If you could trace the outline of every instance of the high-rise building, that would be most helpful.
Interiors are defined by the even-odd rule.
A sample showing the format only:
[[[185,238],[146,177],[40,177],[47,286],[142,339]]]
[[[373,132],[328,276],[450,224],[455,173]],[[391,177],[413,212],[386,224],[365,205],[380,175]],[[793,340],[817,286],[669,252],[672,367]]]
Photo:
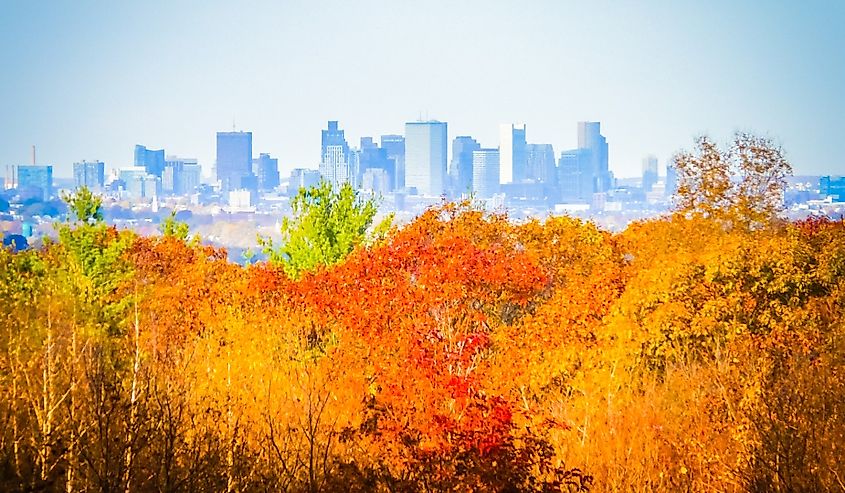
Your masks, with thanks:
[[[449,173],[452,191],[457,195],[469,192],[473,190],[473,152],[482,148],[476,140],[469,136],[458,136],[453,140],[452,147],[452,157],[450,165]]]
[[[339,129],[337,121],[329,121],[326,130],[322,130],[320,173],[325,180],[337,187],[354,180],[351,173],[355,170],[350,168],[350,150],[344,135],[344,131]]]
[[[405,147],[406,151],[405,170],[405,187],[416,189],[418,195],[436,196],[442,194],[446,191],[447,179],[447,123],[436,121],[419,121],[405,123]]]
[[[677,170],[673,163],[671,162],[666,164],[666,175],[665,192],[666,196],[671,196],[675,194],[677,190]]]
[[[16,188],[21,196],[35,197],[46,201],[53,197],[53,169],[52,165],[18,165],[11,168],[11,184],[13,188]]]
[[[550,185],[557,185],[557,174],[554,150],[552,144],[526,144],[526,168],[525,179],[535,182]]]
[[[145,168],[146,172],[160,178],[165,166],[165,157],[164,150],[151,150],[142,145],[136,145],[134,151],[134,165],[137,167],[141,167]]]
[[[149,174],[145,168],[141,166],[130,167],[119,169],[119,179],[124,185],[124,190],[127,196],[134,199],[151,198],[160,194],[160,181],[155,175]]]
[[[382,187],[379,191],[385,193],[393,190],[395,181],[395,160],[388,157],[387,150],[378,146],[371,137],[362,137],[359,158],[357,177],[357,182],[362,184],[362,188],[366,188],[363,185],[363,175],[370,169],[378,169],[383,170],[388,178],[389,184],[386,188]]]
[[[272,158],[266,153],[261,153],[259,158],[253,159],[253,172],[257,177],[258,185],[258,189],[264,191],[272,190],[278,187],[280,183],[280,179],[278,167],[278,159]]]
[[[642,162],[642,187],[644,192],[650,192],[655,184],[658,180],[658,161],[655,155],[647,155]]]
[[[168,156],[165,161],[165,167],[161,179],[161,185],[162,193],[166,194],[181,195],[186,195],[194,193],[199,186],[201,169],[196,158],[182,158],[174,156]]]
[[[520,182],[526,179],[526,128],[525,124],[502,124],[500,127],[500,140],[499,144],[500,158],[500,177],[499,182],[503,184]]]
[[[611,187],[612,178],[609,171],[608,158],[608,145],[605,137],[600,134],[600,122],[587,122],[583,121],[578,123],[578,148],[588,150],[592,171],[593,193],[607,192]]]
[[[216,174],[223,191],[233,190],[243,188],[248,188],[256,181],[252,171],[252,132],[217,132]]]
[[[500,149],[479,149],[472,152],[473,162],[473,177],[472,184],[475,195],[480,198],[489,198],[499,192],[500,178]]]
[[[393,160],[394,176],[394,181],[393,188],[397,190],[405,188],[405,138],[400,135],[381,135],[381,148],[385,150],[388,159]]]
[[[576,202],[591,203],[594,190],[594,184],[591,154],[588,149],[577,149],[561,152],[558,168],[558,185],[561,201],[567,203]]]
[[[95,191],[100,191],[104,189],[105,181],[105,167],[103,162],[99,161],[95,161],[91,162],[84,160],[73,164],[73,171],[75,184],[76,188],[86,187],[90,190]]]

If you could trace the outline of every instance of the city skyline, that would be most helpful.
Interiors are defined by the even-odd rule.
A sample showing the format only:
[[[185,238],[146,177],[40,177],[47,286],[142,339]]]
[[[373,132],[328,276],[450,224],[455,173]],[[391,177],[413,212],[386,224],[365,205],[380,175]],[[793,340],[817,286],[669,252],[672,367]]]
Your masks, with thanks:
[[[798,174],[834,173],[843,163],[831,145],[845,128],[836,116],[845,110],[840,88],[845,85],[844,40],[837,30],[845,18],[845,5],[836,2],[756,6],[719,2],[704,5],[537,2],[468,2],[457,5],[440,1],[403,5],[368,1],[352,5],[338,2],[319,4],[259,3],[235,10],[224,2],[210,2],[200,9],[160,2],[108,4],[93,2],[41,4],[11,3],[0,21],[0,64],[8,76],[0,79],[0,109],[8,116],[0,140],[0,165],[26,164],[31,144],[38,145],[41,162],[54,164],[57,176],[70,176],[73,162],[98,159],[114,169],[132,164],[131,147],[139,142],[174,154],[196,156],[207,174],[214,162],[214,132],[235,127],[255,132],[255,148],[278,157],[283,176],[296,167],[318,167],[315,130],[329,120],[342,120],[350,143],[366,135],[402,134],[403,123],[421,117],[449,122],[453,135],[472,135],[487,147],[497,143],[499,124],[520,121],[531,127],[530,141],[554,144],[556,150],[576,148],[571,130],[577,121],[600,121],[613,150],[609,165],[616,176],[637,176],[643,156],[653,154],[663,163],[677,150],[691,147],[695,136],[704,132],[724,143],[736,129],[767,135],[783,145]],[[324,77],[328,59],[334,71],[349,77]],[[362,22],[380,29],[359,29]],[[149,68],[137,78],[137,66]]]

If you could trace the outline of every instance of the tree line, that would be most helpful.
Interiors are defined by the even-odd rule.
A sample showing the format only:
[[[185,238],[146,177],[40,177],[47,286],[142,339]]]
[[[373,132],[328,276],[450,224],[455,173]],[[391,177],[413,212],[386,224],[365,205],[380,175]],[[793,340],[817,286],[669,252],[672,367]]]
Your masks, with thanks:
[[[299,192],[279,245],[264,241],[270,261],[241,266],[226,261],[225,251],[204,245],[174,218],[164,223],[161,236],[143,237],[104,224],[99,199],[84,189],[66,199],[73,217],[59,227],[58,239],[35,251],[0,251],[0,484],[2,491],[292,491],[840,491],[845,477],[841,448],[845,440],[845,224],[823,219],[789,222],[778,219],[778,194],[789,168],[780,149],[757,137],[741,135],[725,150],[702,138],[693,151],[678,154],[679,192],[674,214],[634,224],[616,235],[574,218],[556,217],[517,224],[468,202],[436,206],[401,228],[373,224],[375,205],[327,185]]]

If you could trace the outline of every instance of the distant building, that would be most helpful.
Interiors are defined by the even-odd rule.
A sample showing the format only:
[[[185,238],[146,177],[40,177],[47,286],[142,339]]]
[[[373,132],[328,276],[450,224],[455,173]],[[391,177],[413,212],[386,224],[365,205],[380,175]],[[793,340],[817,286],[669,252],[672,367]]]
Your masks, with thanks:
[[[845,177],[841,176],[821,176],[819,182],[819,192],[822,197],[829,197],[835,201],[840,202],[845,202]]]
[[[174,156],[168,156],[165,162],[165,166],[161,180],[163,194],[183,196],[195,193],[200,184],[201,168],[195,158],[182,158]]]
[[[360,188],[363,190],[369,191],[375,194],[384,194],[388,192],[392,189],[392,182],[386,170],[378,168],[368,168],[364,173],[362,179],[362,184]]]
[[[157,197],[161,195],[161,182],[160,178],[148,173],[144,167],[139,166],[123,168],[119,170],[119,181],[124,184],[124,192],[129,198],[136,199],[140,199]]]
[[[446,191],[447,179],[447,123],[436,121],[420,121],[405,123],[405,151],[405,186],[414,189],[418,195],[436,196],[442,194]]]
[[[560,193],[560,199],[562,203],[591,203],[594,190],[593,168],[590,151],[586,149],[575,149],[562,152],[560,158],[558,166],[558,186]]]
[[[388,159],[393,161],[394,175],[394,181],[393,188],[397,190],[405,188],[405,138],[400,135],[381,135],[381,148],[384,149]]]
[[[103,162],[99,161],[90,162],[85,160],[73,164],[73,170],[75,186],[77,188],[86,187],[93,191],[100,191],[104,190],[105,184],[105,166]]]
[[[354,181],[353,170],[350,166],[350,150],[344,135],[344,131],[339,129],[337,121],[329,121],[326,130],[322,130],[320,173],[324,179],[336,187]]]
[[[452,157],[450,165],[449,173],[451,188],[456,196],[473,191],[473,152],[482,148],[476,140],[469,136],[458,136],[453,140],[452,147]]]
[[[246,188],[256,182],[255,177],[252,172],[252,132],[217,132],[216,172],[217,178],[224,192],[242,188]]]
[[[658,161],[656,157],[651,154],[643,159],[642,164],[642,185],[643,191],[647,193],[651,191],[654,185],[658,180]]]
[[[499,192],[500,169],[500,151],[497,149],[480,149],[472,152],[473,160],[473,192],[479,198],[490,198],[494,195]]]
[[[500,174],[499,183],[505,183],[520,182],[526,179],[526,124],[502,124],[500,127],[500,139],[499,143],[500,159]]]
[[[557,185],[557,169],[554,150],[552,144],[527,144],[525,150],[526,159],[525,176],[526,180],[549,185]]]
[[[677,189],[677,170],[674,165],[674,164],[670,162],[666,166],[666,172],[665,193],[667,197],[672,196],[676,193]]]
[[[45,201],[53,197],[53,169],[52,165],[18,165],[11,167],[11,187],[16,188],[21,196],[36,197]]]
[[[288,192],[289,195],[294,195],[301,188],[309,188],[319,184],[321,178],[321,174],[318,170],[298,168],[291,171]]]
[[[261,153],[259,158],[253,159],[253,173],[257,176],[258,189],[264,191],[272,190],[278,187],[280,183],[280,178],[278,166],[278,159],[271,158],[269,154]]]
[[[387,150],[378,146],[371,137],[362,137],[360,142],[361,146],[359,153],[359,160],[357,169],[358,183],[361,183],[361,188],[367,188],[363,183],[363,177],[367,170],[374,169],[378,169],[383,170],[388,179],[387,187],[379,192],[386,193],[393,190],[395,182],[395,160],[388,157]]]
[[[589,156],[593,187],[593,193],[608,192],[612,186],[612,176],[609,171],[608,156],[608,145],[605,137],[600,134],[600,122],[587,122],[583,121],[578,123],[578,150],[589,150]]]
[[[147,173],[161,178],[161,176],[165,166],[165,157],[164,150],[151,150],[142,145],[136,145],[134,151],[134,166],[146,168],[145,169]]]

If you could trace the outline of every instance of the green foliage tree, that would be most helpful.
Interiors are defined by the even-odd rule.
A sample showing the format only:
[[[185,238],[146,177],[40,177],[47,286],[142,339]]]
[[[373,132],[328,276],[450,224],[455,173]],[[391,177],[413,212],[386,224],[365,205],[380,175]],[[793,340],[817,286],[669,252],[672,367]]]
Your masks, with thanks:
[[[178,220],[176,211],[173,211],[167,219],[163,222],[159,228],[163,236],[168,237],[173,237],[182,240],[187,240],[189,232],[189,226],[188,224]]]
[[[732,225],[742,227],[753,227],[774,219],[781,210],[786,177],[792,174],[792,169],[781,148],[766,138],[738,132],[729,146],[723,149],[707,136],[698,137],[695,151],[682,151],[673,156],[673,164],[677,172],[678,186],[674,197],[676,209],[679,213],[696,215],[729,221]]]
[[[320,266],[332,265],[342,260],[357,247],[368,240],[383,236],[390,227],[392,216],[384,219],[368,235],[377,211],[377,201],[373,198],[362,200],[348,183],[336,190],[330,182],[322,181],[319,185],[308,188],[301,188],[292,202],[292,217],[284,217],[282,225],[282,245],[276,246],[270,238],[259,238],[260,245],[271,263],[283,266],[289,276],[297,278],[305,271],[314,271]]]
[[[102,204],[102,200],[100,196],[95,195],[86,187],[82,187],[74,193],[63,196],[63,200],[67,203],[69,209],[77,222],[88,224],[99,223],[103,221]]]

